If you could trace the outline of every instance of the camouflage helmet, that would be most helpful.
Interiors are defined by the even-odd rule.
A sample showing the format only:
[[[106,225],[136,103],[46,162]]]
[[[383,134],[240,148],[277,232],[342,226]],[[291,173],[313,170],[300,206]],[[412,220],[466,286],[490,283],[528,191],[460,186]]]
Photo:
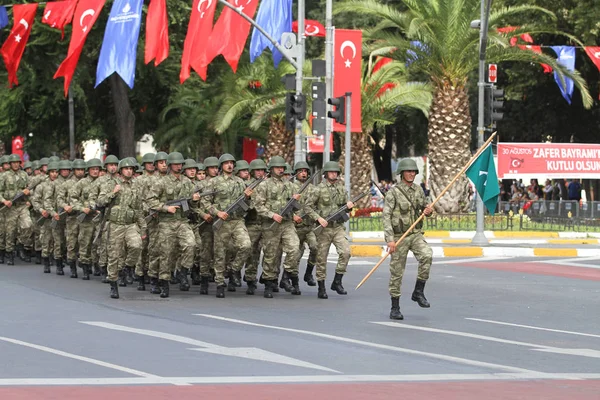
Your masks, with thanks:
[[[118,165],[118,169],[120,170],[123,168],[127,167],[136,168],[135,161],[134,163],[130,156],[121,160]]]
[[[0,164],[3,164],[8,163],[8,156],[6,155],[0,157]]]
[[[339,163],[335,161],[329,161],[325,163],[323,168],[323,172],[336,172],[340,173],[341,171],[340,166],[339,168]]]
[[[416,171],[417,175],[419,172],[418,167],[416,163],[413,159],[409,158],[405,158],[400,161],[398,165],[396,173],[400,174],[405,171]]]
[[[8,162],[21,162],[21,159],[19,155],[17,154],[11,154],[8,158]]]
[[[55,161],[52,161],[48,163],[48,167],[47,170],[49,171],[54,170],[58,171],[59,167],[59,162]]]
[[[24,163],[23,168],[23,169],[32,168],[33,165],[31,161],[28,161]]]
[[[220,166],[225,162],[231,161],[235,163],[236,161],[234,156],[228,153],[225,153],[219,157],[219,166]]]
[[[279,156],[273,156],[270,160],[268,166],[269,170],[270,169],[274,167],[286,167],[286,163],[283,157]]]
[[[32,162],[32,169],[35,170],[39,170],[41,167],[40,161],[36,160]]]
[[[59,162],[60,160],[61,159],[57,156],[52,156],[50,157],[49,158],[49,162]]]
[[[243,170],[247,170],[249,169],[249,165],[247,161],[245,160],[238,160],[235,165],[235,170],[233,170],[237,173],[239,171]]]
[[[40,167],[45,165],[47,166],[50,161],[49,162],[49,158],[45,157],[39,160],[39,163]]]
[[[152,153],[147,153],[143,155],[142,160],[142,164],[147,163],[154,163],[156,154]]]
[[[84,169],[87,167],[86,162],[82,159],[75,159],[73,163],[73,169]]]
[[[206,169],[205,165],[202,163],[197,163],[197,169],[200,171],[205,171]]]
[[[307,162],[303,161],[299,161],[295,163],[294,167],[294,171],[298,171],[300,169],[305,169],[310,170],[310,168]]]
[[[136,172],[135,170],[134,172],[139,174],[143,174],[144,170],[144,168],[140,165],[138,164]]]
[[[88,160],[86,164],[86,168],[90,168],[97,167],[101,168],[103,167],[102,162],[101,160],[97,158],[93,158],[93,159]]]
[[[286,163],[285,166],[284,174],[288,174],[293,175],[294,173],[294,171],[289,163]]]
[[[58,169],[61,170],[70,170],[72,169],[71,164],[69,160],[62,160],[58,162]]]
[[[267,168],[267,166],[265,162],[261,159],[255,159],[250,162],[249,166],[250,171],[259,170],[266,170]]]
[[[211,157],[213,156],[205,158],[203,163],[205,166],[205,168],[215,167],[219,167],[219,159],[216,157]]]
[[[177,164],[184,164],[185,161],[182,154],[179,152],[173,152],[168,155],[167,159],[167,163],[168,165]]]
[[[192,169],[197,169],[197,164],[195,160],[190,158],[185,160],[183,167],[184,170],[194,168]]]
[[[108,155],[105,159],[104,162],[104,166],[106,166],[108,164],[119,164],[119,160],[116,156],[112,155]]]
[[[168,157],[168,154],[165,152],[158,152],[154,157],[153,162],[155,163],[159,161],[165,160],[166,161]]]

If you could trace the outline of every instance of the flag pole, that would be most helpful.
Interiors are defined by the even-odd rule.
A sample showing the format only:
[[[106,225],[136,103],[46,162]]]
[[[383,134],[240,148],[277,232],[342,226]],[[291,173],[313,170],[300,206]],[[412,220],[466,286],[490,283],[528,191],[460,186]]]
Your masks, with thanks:
[[[495,138],[497,132],[493,132],[486,142],[484,143],[452,180],[433,201],[429,206],[434,206],[451,187],[479,156]],[[390,254],[387,250],[385,254],[380,260],[361,281],[356,287],[355,290],[359,289],[370,277]],[[400,238],[396,243],[397,247],[411,231],[415,228],[418,223],[422,221],[425,216],[426,215],[422,214],[419,217]]]

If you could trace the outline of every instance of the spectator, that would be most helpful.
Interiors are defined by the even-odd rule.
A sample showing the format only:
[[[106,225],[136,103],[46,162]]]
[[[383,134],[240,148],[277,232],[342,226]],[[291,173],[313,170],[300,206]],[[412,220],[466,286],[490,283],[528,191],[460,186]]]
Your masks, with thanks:
[[[550,180],[548,178],[545,182],[544,193],[544,199],[547,200],[552,200],[553,187]]]
[[[569,200],[580,201],[581,199],[581,184],[576,180],[572,179],[568,185],[568,198]]]

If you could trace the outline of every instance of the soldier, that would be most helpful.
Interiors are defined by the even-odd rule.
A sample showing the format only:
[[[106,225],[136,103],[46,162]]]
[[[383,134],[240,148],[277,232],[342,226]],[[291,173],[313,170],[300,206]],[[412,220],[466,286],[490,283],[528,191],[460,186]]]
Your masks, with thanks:
[[[146,199],[153,177],[155,170],[154,162],[156,154],[152,153],[146,153],[142,158],[143,171],[135,180],[136,190],[138,190],[142,199]],[[135,273],[138,283],[137,291],[145,291],[146,278],[149,278],[148,272],[149,266],[149,254],[150,232],[141,232],[144,239],[142,242],[142,253],[140,260],[136,266]],[[149,211],[144,200],[143,209],[145,214]],[[157,225],[154,220],[146,225]],[[154,229],[156,232],[157,226]]]
[[[65,212],[62,208],[62,204],[59,204],[60,198],[63,188],[70,176],[72,167],[68,160],[62,160],[58,162],[59,176],[54,182],[54,190],[51,198],[47,196],[44,200],[45,209],[49,211],[52,218],[56,221],[52,227],[53,243],[53,252],[57,267],[57,271],[62,272],[66,255],[65,228]],[[72,269],[71,276],[77,272]],[[51,193],[47,192],[48,196]],[[60,273],[62,276],[64,273]]]
[[[317,286],[312,274],[315,265],[318,248],[316,237],[313,231],[314,224],[306,214],[302,219],[302,221],[296,225],[296,230],[299,238],[300,246],[300,260],[304,254],[305,242],[308,246],[309,250],[309,255],[303,280],[310,286]],[[296,191],[298,191],[308,178],[309,174],[309,165],[304,161],[299,161],[294,166],[294,171],[296,174]],[[302,203],[306,204],[307,200],[310,199],[311,188],[315,188],[313,185],[309,185],[302,197]]]
[[[244,280],[247,284],[246,295],[254,295],[256,289],[258,265],[260,259],[262,231],[262,219],[258,214],[254,205],[252,201],[245,217],[245,224],[248,231],[249,237],[251,244],[251,251],[246,261]],[[249,167],[249,171],[253,176],[246,184],[252,184],[255,180],[265,178],[267,167],[265,163],[262,159],[255,159],[250,162]],[[278,287],[275,285],[274,291],[278,291]]]
[[[215,279],[217,286],[216,298],[224,298],[226,262],[226,253],[229,248],[233,248],[235,257],[230,266],[233,273],[229,280],[239,279],[240,272],[250,250],[250,242],[243,218],[245,213],[237,210],[230,214],[224,211],[236,200],[244,195],[247,199],[251,196],[252,192],[241,179],[233,175],[235,159],[232,155],[225,153],[218,159],[223,174],[210,180],[205,190],[210,191],[218,191],[218,193],[202,198],[202,206],[215,218],[220,218],[223,222],[221,228],[214,233],[214,257]]]
[[[201,285],[200,262],[200,257],[202,250],[202,243],[200,229],[201,215],[200,202],[194,213],[194,218],[196,219],[196,223],[192,223],[192,230],[193,230],[196,242],[196,248],[194,261],[194,265],[191,272],[192,285]],[[196,189],[201,191],[204,186],[204,182],[206,178],[206,169],[203,163],[196,163],[196,172],[194,181]]]
[[[203,221],[200,225],[199,229],[201,238],[202,247],[199,251],[200,287],[200,294],[208,295],[208,290],[209,282],[212,278],[211,271],[214,271],[214,239],[212,227],[213,220],[212,216],[205,207],[208,203],[202,200],[198,210],[198,214]],[[206,170],[206,177],[200,186],[203,191],[207,191],[210,180],[217,178],[219,171],[219,160],[215,157],[208,157],[204,159],[203,164]]]
[[[414,180],[419,171],[415,161],[411,159],[402,159],[399,164],[397,171],[402,181],[386,193],[383,214],[384,233],[389,253],[391,253],[389,290],[392,305],[389,319],[402,320],[403,316],[400,310],[399,303],[403,274],[405,269],[408,250],[412,252],[419,263],[416,285],[412,295],[412,300],[418,303],[420,307],[427,308],[431,306],[424,295],[424,287],[429,276],[432,259],[432,250],[423,237],[422,223],[418,224],[397,247],[396,242],[419,217],[421,212],[427,216],[431,215],[433,210],[426,202],[423,191],[420,186],[414,184]]]
[[[40,184],[48,179],[47,172],[48,162],[48,158],[42,158],[39,162],[34,160],[34,176],[29,179],[29,187],[35,187],[34,194],[35,194]],[[36,258],[36,264],[42,264],[42,255],[43,241],[40,236],[41,234],[41,226],[37,224],[33,224],[32,235],[33,244]],[[36,211],[35,207],[32,207],[31,214],[32,221],[36,221],[42,216]],[[43,203],[43,197],[39,199]]]
[[[14,255],[13,255],[15,240],[18,232],[19,239],[18,248],[20,258],[27,263],[31,261],[29,255],[32,245],[32,223],[29,211],[29,204],[26,197],[30,195],[28,187],[28,177],[26,173],[21,170],[21,160],[18,154],[12,154],[8,157],[9,169],[4,171],[0,184],[0,202],[4,203],[4,207],[8,209],[5,216],[6,235],[5,240],[5,250],[8,258],[7,265],[14,265]],[[25,196],[13,204],[12,199],[21,191]]]
[[[41,252],[40,254],[44,268],[44,273],[50,273],[50,262],[49,258],[52,252],[53,242],[51,224],[51,216],[49,210],[45,208],[45,198],[53,198],[54,183],[58,177],[58,162],[53,162],[49,164],[46,164],[48,173],[48,178],[40,183],[36,188],[32,200],[32,206],[34,211],[41,216],[39,218],[44,218],[43,223],[40,227],[39,241],[41,246]],[[59,274],[58,268],[56,273]]]
[[[199,220],[197,210],[197,206],[195,209],[189,211],[187,216],[189,225],[194,236],[194,262],[190,270],[192,281],[192,283],[196,285],[200,283],[199,274],[199,268],[197,268],[196,259],[196,255],[201,247],[201,238],[198,230]],[[196,180],[197,167],[198,165],[194,159],[186,159],[183,165],[183,173],[189,180],[186,185],[190,193],[190,197],[199,186]],[[186,276],[183,280],[179,279],[180,289],[185,291],[189,290],[189,284]],[[182,276],[181,264],[178,259],[177,266],[178,275]]]
[[[28,177],[31,177],[33,173],[33,168],[32,170],[33,165],[31,161],[28,161],[23,164],[23,170],[27,173]]]
[[[273,286],[277,285],[279,267],[276,263],[278,250],[286,253],[284,261],[284,272],[281,285],[294,295],[300,295],[298,276],[299,241],[293,221],[301,221],[296,214],[292,217],[279,215],[280,211],[292,197],[299,201],[300,195],[294,193],[294,187],[292,183],[284,179],[285,161],[282,157],[274,156],[270,161],[269,165],[271,176],[257,187],[254,202],[258,215],[263,218],[263,267],[265,287],[264,298],[272,298]],[[290,279],[292,288],[287,287],[289,283]],[[277,224],[271,228],[274,220]]]
[[[143,217],[142,204],[143,200],[135,189],[132,180],[135,164],[131,159],[125,158],[118,164],[120,176],[103,184],[98,200],[98,204],[106,204],[109,217],[108,248],[108,278],[111,287],[110,298],[119,299],[117,278],[124,278],[125,270],[133,270],[141,254],[142,246],[142,239],[141,235],[145,230],[145,222]]]
[[[159,279],[159,285],[161,289],[160,298],[169,298],[169,280],[177,262],[177,256],[180,256],[181,268],[179,278],[181,290],[189,290],[188,274],[193,265],[195,246],[195,238],[188,222],[187,216],[178,205],[169,205],[165,203],[173,200],[190,198],[196,203],[200,198],[197,192],[192,199],[193,185],[189,179],[181,175],[182,168],[184,161],[182,154],[178,152],[172,152],[167,159],[167,163],[170,168],[170,173],[155,182],[148,194],[147,200],[148,206],[151,210],[157,210],[159,217],[159,227],[158,242],[160,246]]]
[[[239,160],[237,161],[236,162],[234,172],[236,176],[237,176],[244,181],[248,182],[250,180],[249,165],[247,161],[243,160]]]
[[[340,168],[338,162],[330,161],[325,163],[323,170],[325,179],[311,191],[311,197],[307,204],[309,210],[309,216],[315,220],[324,228],[321,234],[317,237],[318,249],[316,261],[316,273],[318,285],[318,297],[322,299],[328,299],[325,286],[327,259],[331,243],[335,246],[338,256],[335,277],[330,288],[342,296],[347,294],[342,285],[342,279],[347,267],[350,257],[350,248],[348,240],[345,235],[345,229],[342,221],[332,221],[328,222],[324,219],[345,204],[348,210],[352,209],[354,205],[348,198],[343,182],[339,180]]]

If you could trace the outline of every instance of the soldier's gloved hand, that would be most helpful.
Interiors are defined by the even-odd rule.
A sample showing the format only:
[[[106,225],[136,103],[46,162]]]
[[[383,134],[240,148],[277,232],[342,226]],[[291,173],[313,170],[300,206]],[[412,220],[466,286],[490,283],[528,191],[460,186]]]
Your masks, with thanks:
[[[30,190],[26,188],[26,189],[23,190],[23,193],[27,196],[31,195],[30,194]]]
[[[192,197],[192,200],[195,201],[199,201],[200,199],[200,194],[198,193],[194,193]]]
[[[319,217],[317,221],[318,221],[318,222],[323,228],[328,226],[328,222],[324,219],[325,218]]]
[[[3,201],[4,205],[9,208],[12,206],[12,201],[8,200],[4,200],[6,201]]]
[[[430,216],[432,214],[434,210],[433,209],[430,205],[428,205],[424,208],[423,212],[425,216]]]
[[[64,207],[64,209],[67,213],[71,213],[73,209],[72,208],[72,207],[67,205],[67,206]]]
[[[207,223],[211,223],[213,220],[212,216],[208,214],[205,214],[203,218]]]
[[[248,197],[250,197],[252,195],[253,191],[254,190],[250,188],[246,188],[244,192],[244,194]]]
[[[283,219],[281,215],[277,214],[274,214],[272,218],[275,221],[279,223],[281,223]]]
[[[113,190],[113,194],[114,192],[115,194],[119,192],[121,188],[121,186],[117,184],[114,188]]]
[[[220,219],[225,220],[227,219],[229,215],[226,212],[220,211],[217,214],[217,215]]]
[[[352,209],[354,207],[354,203],[350,201],[348,202],[347,203],[347,207],[348,209]]]
[[[300,216],[294,215],[293,218],[294,222],[298,224],[301,224],[303,220]]]
[[[48,218],[49,214],[46,210],[41,210],[41,214],[44,218]]]
[[[295,200],[299,201],[297,200],[300,200],[301,196],[301,194],[297,193],[299,194],[295,194],[292,196]]]
[[[391,254],[395,252],[396,248],[396,242],[392,241],[387,243],[387,252]]]
[[[167,208],[167,212],[173,214],[181,207],[179,206],[168,206]]]

